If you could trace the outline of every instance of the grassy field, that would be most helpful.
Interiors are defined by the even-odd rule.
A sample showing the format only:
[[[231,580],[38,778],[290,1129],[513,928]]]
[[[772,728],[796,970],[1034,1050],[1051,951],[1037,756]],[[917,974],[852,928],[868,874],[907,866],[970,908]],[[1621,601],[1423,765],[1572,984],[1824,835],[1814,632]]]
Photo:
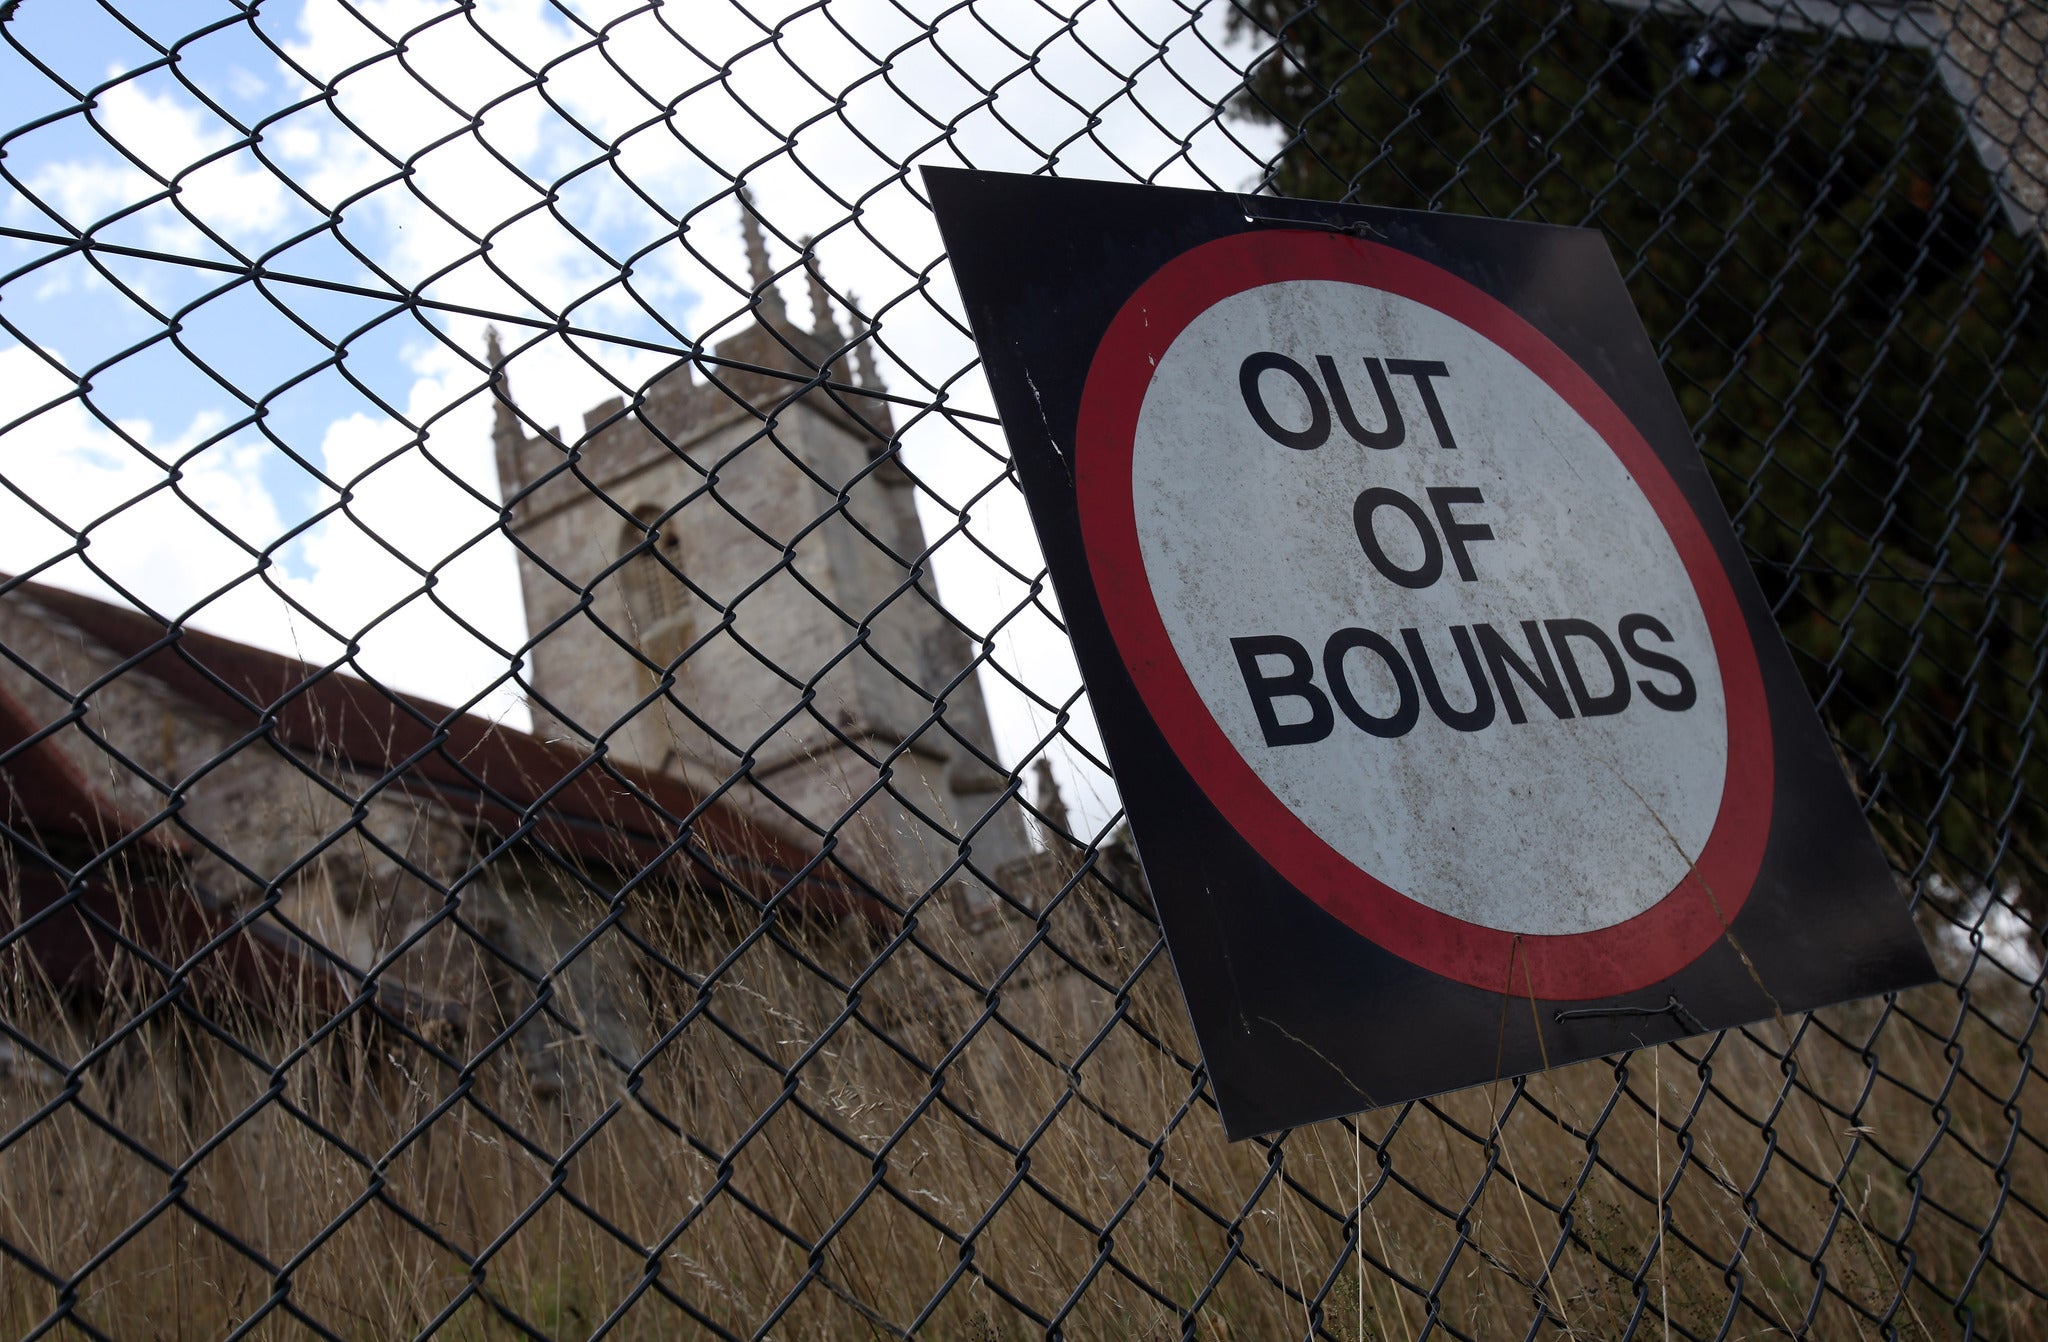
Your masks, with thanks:
[[[1958,1297],[1985,1338],[2048,1335],[2048,1163],[2020,1120],[2041,1088],[2024,1041],[2039,1000],[1987,959],[1948,958],[1971,991],[1945,987],[1551,1073],[1295,1132],[1281,1142],[1228,1144],[1192,1079],[1193,1045],[1169,970],[1144,919],[1073,901],[1054,938],[1129,991],[1115,995],[1036,948],[991,1002],[912,943],[864,978],[879,943],[844,927],[782,927],[743,946],[744,920],[628,919],[633,932],[685,971],[642,974],[652,1055],[626,1072],[565,1037],[567,1087],[538,1099],[514,1048],[462,1065],[490,1036],[434,1037],[272,1003],[206,1009],[234,1046],[172,1009],[127,1032],[138,1002],[58,1003],[17,947],[6,962],[8,1048],[0,1094],[0,1333],[25,1336],[57,1314],[117,1337],[214,1338],[254,1319],[260,1335],[387,1338],[442,1325],[450,1336],[689,1336],[1016,1338],[1344,1338],[1526,1336],[1544,1301],[1550,1337],[1771,1336],[1880,1337],[1866,1310],[1907,1338],[1962,1336]],[[32,1058],[24,1039],[66,1061],[94,1055],[73,1083]]]

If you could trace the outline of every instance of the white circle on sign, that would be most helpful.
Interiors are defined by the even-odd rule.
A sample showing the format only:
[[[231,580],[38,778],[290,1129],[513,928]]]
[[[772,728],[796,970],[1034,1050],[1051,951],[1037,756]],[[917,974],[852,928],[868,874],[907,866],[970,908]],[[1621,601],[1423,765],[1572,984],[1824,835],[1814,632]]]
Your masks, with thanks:
[[[1719,662],[1699,596],[1671,536],[1622,459],[1549,383],[1494,341],[1429,305],[1366,285],[1316,279],[1267,283],[1224,298],[1194,318],[1167,347],[1146,387],[1131,449],[1131,497],[1144,574],[1174,653],[1225,737],[1276,798],[1333,851],[1404,896],[1452,918],[1505,933],[1563,937],[1615,926],[1651,909],[1684,881],[1714,832],[1728,770],[1728,718]],[[1332,698],[1325,649],[1346,628],[1376,633],[1401,656],[1417,686],[1414,724],[1397,737],[1369,735],[1338,710],[1320,739],[1270,745],[1235,639],[1287,639],[1304,653],[1317,696]],[[1329,433],[1305,451],[1263,429],[1239,390],[1246,358],[1283,355],[1320,393]],[[1360,445],[1336,413],[1321,358],[1327,358],[1367,434],[1387,427],[1367,358],[1443,364],[1440,378],[1393,372],[1386,380],[1406,434],[1391,450]],[[1299,442],[1319,421],[1307,391],[1277,362],[1255,378],[1272,426]],[[1341,662],[1359,708],[1378,719],[1396,715],[1399,684],[1378,652],[1354,648]],[[1370,513],[1383,565],[1368,557],[1355,520],[1360,494],[1376,488],[1412,502],[1413,516],[1388,502]],[[1482,625],[1533,670],[1548,656],[1547,690],[1570,714],[1560,717],[1478,631]],[[1450,497],[1448,520],[1493,534],[1463,541],[1473,578],[1464,578],[1430,490],[1478,492]],[[1315,695],[1275,691],[1269,704],[1283,727],[1312,719]],[[1695,688],[1689,707],[1659,708],[1649,690],[1674,700],[1679,680],[1633,648],[1676,660]],[[1429,550],[1414,519],[1433,529],[1441,572],[1420,588],[1387,576],[1425,568]],[[1282,654],[1254,658],[1256,673],[1283,683],[1300,668]],[[1421,690],[1417,648],[1441,685],[1441,713]],[[1481,673],[1475,688],[1452,631],[1466,630]],[[1440,444],[1423,386],[1431,387],[1455,448]],[[1623,633],[1629,616],[1648,616],[1669,636]],[[1468,731],[1451,722],[1478,716],[1482,695],[1494,705],[1490,722]],[[1585,693],[1572,694],[1560,658],[1569,650]],[[1590,716],[1581,707],[1614,702],[1626,688],[1626,706]],[[1591,627],[1621,661],[1618,680]],[[1510,721],[1510,691],[1526,721]]]

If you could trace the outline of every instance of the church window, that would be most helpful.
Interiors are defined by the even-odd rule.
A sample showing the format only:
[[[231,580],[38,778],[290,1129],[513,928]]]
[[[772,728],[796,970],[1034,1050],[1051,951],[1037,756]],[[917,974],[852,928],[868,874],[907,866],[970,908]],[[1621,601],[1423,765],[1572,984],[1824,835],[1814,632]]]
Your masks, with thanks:
[[[621,571],[632,636],[646,653],[664,662],[674,658],[688,639],[686,612],[687,590],[677,575],[680,570],[680,547],[677,538],[660,530],[649,511],[627,527],[623,548],[634,552]],[[649,531],[653,531],[653,543],[649,545]]]

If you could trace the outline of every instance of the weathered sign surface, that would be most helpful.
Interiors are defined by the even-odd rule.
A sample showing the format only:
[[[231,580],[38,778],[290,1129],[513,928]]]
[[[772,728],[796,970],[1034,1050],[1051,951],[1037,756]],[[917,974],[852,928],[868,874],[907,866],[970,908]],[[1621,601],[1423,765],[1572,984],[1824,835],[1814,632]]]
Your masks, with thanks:
[[[1229,1132],[1238,1136],[1926,981],[1932,967],[1755,584],[1602,239],[1588,230],[1160,189],[934,170],[926,177]]]

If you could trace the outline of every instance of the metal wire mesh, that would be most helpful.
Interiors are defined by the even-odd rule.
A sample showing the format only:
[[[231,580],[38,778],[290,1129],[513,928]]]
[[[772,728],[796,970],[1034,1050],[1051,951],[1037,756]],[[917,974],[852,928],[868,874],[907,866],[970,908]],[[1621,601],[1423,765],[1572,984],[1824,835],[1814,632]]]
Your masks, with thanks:
[[[0,1027],[0,1313],[10,1334],[842,1337],[2039,1336],[2048,1322],[2048,1169],[2030,1108],[2042,990],[2044,517],[2030,493],[2048,394],[2043,267],[2048,19],[2021,0],[1393,4],[1283,0],[705,0],[687,5],[346,0],[174,6],[5,0],[0,20],[0,565],[0,768],[7,804]],[[1945,985],[1226,1147],[914,170],[926,162],[1343,198],[1597,226],[1608,236],[1850,774],[1943,967]]]

